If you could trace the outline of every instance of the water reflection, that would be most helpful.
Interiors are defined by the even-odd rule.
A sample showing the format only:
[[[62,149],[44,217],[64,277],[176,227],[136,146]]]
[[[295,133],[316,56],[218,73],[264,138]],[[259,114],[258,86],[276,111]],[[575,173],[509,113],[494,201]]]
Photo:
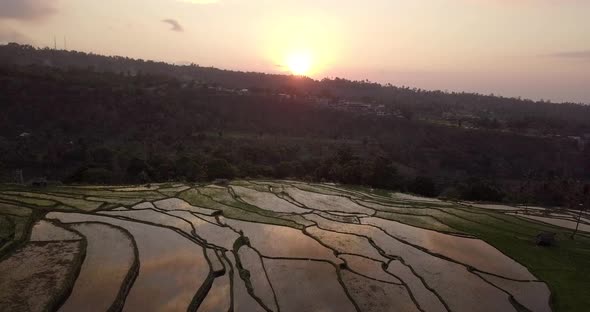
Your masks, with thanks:
[[[243,231],[245,236],[249,238],[251,245],[259,251],[262,255],[272,257],[283,257],[327,260],[337,264],[343,263],[342,261],[334,255],[333,251],[325,247],[299,230],[286,227],[266,224],[253,223],[228,219],[226,219],[226,223],[233,228],[239,231]]]
[[[535,278],[525,267],[503,254],[492,246],[481,240],[461,237],[445,234],[430,230],[423,229],[403,224],[398,222],[376,218],[363,218],[362,223],[374,225],[384,230],[391,235],[399,238],[410,243],[424,248],[430,251],[471,266],[483,271],[492,273],[513,279],[528,280],[534,280]]]
[[[207,277],[210,268],[205,258],[203,248],[169,229],[107,217],[82,214],[73,214],[52,212],[48,214],[47,218],[59,220],[66,223],[95,221],[109,223],[126,229],[132,234],[136,241],[140,259],[140,269],[139,274],[126,300],[123,311],[145,311],[147,306],[152,311],[173,311],[186,310],[192,299]]]
[[[131,238],[121,230],[104,224],[78,224],[71,227],[81,233],[87,240],[86,256],[71,294],[59,311],[70,311],[75,312],[83,310],[89,312],[107,311],[114,302],[135,259]]]
[[[353,304],[347,296],[338,280],[335,267],[328,263],[315,261],[295,260],[279,260],[264,258],[264,264],[266,269],[271,283],[276,294],[281,311],[288,312],[312,311],[335,312],[352,312],[356,310]]]

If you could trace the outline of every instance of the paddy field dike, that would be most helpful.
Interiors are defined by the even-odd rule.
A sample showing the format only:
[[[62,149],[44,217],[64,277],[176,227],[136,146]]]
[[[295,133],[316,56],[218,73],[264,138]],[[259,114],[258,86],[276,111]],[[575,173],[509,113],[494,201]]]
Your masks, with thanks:
[[[284,312],[317,311],[451,311],[455,312],[490,311],[586,311],[590,304],[590,215],[568,210],[480,203],[453,202],[368,188],[281,180],[241,180],[222,185],[171,183],[130,186],[56,186],[33,188],[15,185],[0,185],[0,311],[280,311]],[[556,244],[550,247],[538,247],[534,237],[541,232],[556,232]],[[579,231],[574,240],[570,237],[579,217]]]

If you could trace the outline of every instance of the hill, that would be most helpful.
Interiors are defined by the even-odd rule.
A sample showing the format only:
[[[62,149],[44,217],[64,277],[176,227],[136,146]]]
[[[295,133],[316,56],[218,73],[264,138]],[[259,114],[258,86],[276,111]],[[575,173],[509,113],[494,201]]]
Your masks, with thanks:
[[[236,177],[293,177],[317,181],[331,181],[410,191],[431,196],[437,195],[484,200],[534,201],[548,205],[566,204],[571,188],[562,186],[565,180],[590,180],[590,151],[585,147],[590,131],[590,107],[573,103],[556,104],[480,95],[418,90],[338,79],[317,81],[302,77],[234,72],[196,66],[183,66],[74,52],[49,50],[11,44],[0,47],[0,102],[4,104],[0,117],[0,165],[5,180],[11,180],[16,169],[24,169],[25,178],[40,176],[67,182],[120,183],[177,180],[197,181]]]

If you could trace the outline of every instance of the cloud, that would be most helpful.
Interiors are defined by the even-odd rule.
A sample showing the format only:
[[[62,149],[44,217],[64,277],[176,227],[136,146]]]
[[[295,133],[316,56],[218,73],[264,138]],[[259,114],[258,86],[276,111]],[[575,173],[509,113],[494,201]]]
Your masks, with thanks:
[[[0,0],[0,19],[36,20],[41,19],[51,15],[56,12],[55,4],[59,0]]]
[[[33,42],[28,37],[19,32],[9,28],[1,26],[0,24],[0,44],[15,43],[26,44],[30,44]]]
[[[561,58],[580,59],[590,59],[590,50],[584,50],[580,51],[571,51],[561,52],[548,55],[551,57]]]
[[[168,24],[171,26],[171,30],[177,32],[183,32],[184,30],[180,23],[174,19],[165,19],[161,21]]]

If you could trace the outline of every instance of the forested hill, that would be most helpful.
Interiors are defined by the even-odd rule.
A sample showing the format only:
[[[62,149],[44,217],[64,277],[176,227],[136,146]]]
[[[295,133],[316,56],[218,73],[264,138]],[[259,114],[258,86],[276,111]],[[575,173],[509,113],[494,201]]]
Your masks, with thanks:
[[[237,177],[266,178],[294,178],[318,181],[330,181],[408,191],[430,196],[442,195],[467,199],[531,201],[549,205],[564,204],[571,195],[571,181],[590,181],[590,143],[583,135],[590,132],[588,107],[578,105],[538,103],[486,96],[419,91],[341,80],[314,81],[306,78],[232,72],[196,67],[186,67],[52,50],[37,50],[27,46],[9,45],[0,48],[0,179],[9,182],[16,169],[22,169],[26,179],[41,176],[66,182],[105,183],[128,183],[175,180],[198,181]],[[358,103],[381,107],[381,111],[351,111]]]
[[[147,74],[172,77],[181,81],[194,82],[233,89],[247,89],[251,91],[268,93],[276,92],[294,95],[318,96],[334,99],[344,99],[385,105],[389,109],[404,115],[426,120],[465,125],[478,128],[499,129],[539,135],[557,135],[578,136],[590,132],[590,106],[571,103],[562,103],[558,106],[551,103],[468,93],[451,93],[439,91],[429,91],[412,88],[378,84],[365,81],[354,81],[338,78],[318,81],[309,78],[284,75],[232,71],[194,65],[179,66],[166,63],[134,59],[116,56],[111,57],[72,51],[46,49],[37,49],[29,45],[10,44],[0,46],[0,65],[41,65],[65,69],[74,68],[81,68],[99,72],[109,72],[132,76]]]

